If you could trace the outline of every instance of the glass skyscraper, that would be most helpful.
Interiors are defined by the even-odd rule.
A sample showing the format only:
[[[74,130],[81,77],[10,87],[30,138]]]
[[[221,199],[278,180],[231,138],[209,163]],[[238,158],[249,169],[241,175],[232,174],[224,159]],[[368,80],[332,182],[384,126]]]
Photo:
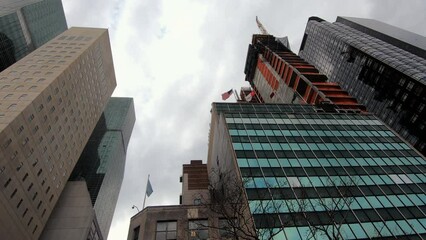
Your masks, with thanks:
[[[387,238],[407,237],[411,239],[422,239],[426,237],[426,179],[425,175],[426,159],[372,114],[368,113],[347,113],[329,112],[311,105],[285,104],[213,103],[209,144],[208,169],[233,170],[244,186],[247,201],[254,226],[258,230],[272,230],[275,235],[274,239],[306,239],[312,236],[317,239],[329,239],[328,235],[344,239]]]
[[[67,29],[67,25],[61,0],[25,0],[15,1],[7,0],[1,2],[0,7],[0,71],[2,71],[34,50],[63,32]]]
[[[108,234],[123,179],[127,148],[135,121],[135,112],[132,98],[125,98],[111,97],[107,105],[89,139],[71,175],[70,180],[85,180],[96,215],[97,220],[103,236],[106,240]]]
[[[395,130],[411,144],[425,155],[426,151],[426,86],[426,37],[418,35],[375,20],[344,17],[338,17],[335,23],[330,23],[317,17],[311,17],[308,21],[300,49],[299,54],[304,60],[314,65],[323,74],[327,76],[329,81],[339,83],[341,87],[354,97],[370,111]]]

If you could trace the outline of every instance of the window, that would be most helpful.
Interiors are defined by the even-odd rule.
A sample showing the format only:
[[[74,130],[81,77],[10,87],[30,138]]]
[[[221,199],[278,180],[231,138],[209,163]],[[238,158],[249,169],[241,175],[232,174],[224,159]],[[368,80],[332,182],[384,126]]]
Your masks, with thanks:
[[[12,140],[10,137],[3,145],[4,148],[7,148],[9,146],[12,141]]]
[[[190,220],[189,223],[190,239],[208,239],[208,220]]]
[[[11,180],[11,178],[9,178],[4,185],[5,188],[10,184]]]
[[[26,208],[22,216],[23,217],[25,217],[26,213],[27,215],[28,209],[29,208]]]
[[[10,197],[12,199],[15,195],[17,193],[17,189],[15,188]]]
[[[177,221],[165,221],[163,222],[157,222],[156,235],[156,240],[162,240],[177,239]]]
[[[18,136],[24,129],[24,126],[21,125],[18,129],[17,132]]]
[[[137,227],[133,229],[133,238],[131,239],[135,240],[138,240],[139,238],[140,226],[137,226]]]
[[[39,112],[44,108],[43,103],[42,105],[41,103],[37,109],[38,113]]]
[[[22,197],[19,202],[20,203],[18,203],[16,208],[19,208],[21,205],[23,201]]]
[[[34,193],[34,194],[32,198],[33,202],[35,200],[38,194],[38,192]]]
[[[219,234],[221,239],[235,239],[234,236],[234,234],[232,230],[231,224],[234,224],[232,223],[233,221],[235,225],[235,219],[219,219]]]
[[[12,110],[16,109],[17,105],[18,104],[11,104],[8,108],[8,110]]]

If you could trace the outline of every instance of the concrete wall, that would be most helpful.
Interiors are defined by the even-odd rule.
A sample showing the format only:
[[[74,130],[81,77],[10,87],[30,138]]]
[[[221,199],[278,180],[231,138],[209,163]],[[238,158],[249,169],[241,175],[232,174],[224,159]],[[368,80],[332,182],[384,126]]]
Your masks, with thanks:
[[[189,206],[175,205],[173,206],[164,206],[148,207],[143,210],[131,218],[128,236],[128,240],[132,240],[136,239],[141,240],[155,240],[157,223],[163,221],[177,221],[177,239],[189,239],[190,233],[188,229],[188,220],[203,219],[208,219],[210,226],[217,226],[218,222],[218,218],[208,211],[205,207],[191,205]],[[209,233],[210,239],[220,239],[219,237],[217,228],[210,228]],[[138,238],[134,236],[134,231],[138,227],[140,227]]]
[[[209,194],[208,189],[209,185],[209,181],[207,169],[207,165],[203,164],[201,160],[191,160],[190,164],[183,164],[182,189],[182,200],[181,204],[186,205],[200,204],[201,203],[205,204],[209,202]]]
[[[64,240],[84,240],[89,239],[88,234],[93,235],[93,229],[91,233],[92,221],[97,227],[95,213],[92,206],[89,193],[85,181],[74,181],[72,182],[68,182],[52,213],[40,238],[42,240],[55,240],[59,239]],[[100,235],[99,227],[96,232]]]

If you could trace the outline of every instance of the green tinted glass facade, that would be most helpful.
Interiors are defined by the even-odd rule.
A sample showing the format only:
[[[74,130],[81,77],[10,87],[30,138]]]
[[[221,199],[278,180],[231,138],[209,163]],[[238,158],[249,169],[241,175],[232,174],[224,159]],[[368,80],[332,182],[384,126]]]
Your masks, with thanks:
[[[34,47],[37,48],[41,46],[67,29],[67,25],[63,8],[61,0],[44,0],[42,1],[28,5],[22,8],[22,14],[24,15],[27,25],[28,30],[29,30]]]
[[[277,234],[273,239],[306,239],[313,236],[317,239],[328,239],[327,235],[336,236],[342,239],[357,239],[379,237],[399,238],[406,235],[413,239],[421,239],[426,237],[426,192],[425,159],[374,116],[369,114],[325,113],[317,111],[316,107],[300,105],[230,104],[214,103],[214,109],[224,120],[244,185],[256,228],[261,229],[273,229]]]
[[[99,225],[104,238],[106,239],[107,237],[123,179],[127,148],[135,121],[135,114],[133,100],[132,98],[120,98],[112,97],[109,101],[89,140],[72,173],[70,180],[79,180],[84,179],[86,182]]]
[[[55,37],[67,29],[67,25],[61,0],[48,0],[38,1],[30,0],[24,1],[6,1],[1,3],[0,12],[0,71],[2,71],[34,50]]]
[[[5,69],[14,63],[19,59],[27,55],[30,51],[21,28],[20,23],[18,17],[16,13],[12,13],[5,16],[0,17],[0,71]]]

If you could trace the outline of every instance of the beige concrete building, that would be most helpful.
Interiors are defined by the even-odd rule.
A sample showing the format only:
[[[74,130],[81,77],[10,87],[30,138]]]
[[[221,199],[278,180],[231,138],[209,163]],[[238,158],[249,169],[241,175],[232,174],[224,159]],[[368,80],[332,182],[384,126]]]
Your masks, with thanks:
[[[0,222],[0,236],[4,239],[37,239],[40,235],[70,175],[116,84],[108,33],[106,29],[71,28],[0,73]]]
[[[95,211],[92,206],[89,193],[87,189],[86,181],[68,181],[63,191],[60,196],[58,201],[40,237],[40,240],[55,240],[59,239],[64,240],[81,240],[96,239],[101,240],[103,239],[96,216]]]

